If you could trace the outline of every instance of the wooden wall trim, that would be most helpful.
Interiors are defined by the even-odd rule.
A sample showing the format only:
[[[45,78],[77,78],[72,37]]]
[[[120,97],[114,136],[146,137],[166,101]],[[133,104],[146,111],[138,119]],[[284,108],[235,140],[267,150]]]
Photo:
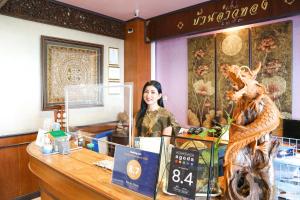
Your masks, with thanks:
[[[32,142],[21,142],[23,143],[18,143],[14,144],[4,145],[0,146],[0,149],[3,148],[15,147],[23,145],[27,145],[31,143]]]
[[[146,43],[144,39],[145,37],[145,20],[137,18],[129,21],[126,25],[126,30],[124,48],[124,61],[125,59],[124,66],[125,71],[124,74],[124,78],[125,82],[131,82],[134,84],[133,91],[133,114],[135,115],[139,109],[142,95],[142,90],[143,86],[146,82],[150,80],[151,76],[151,48],[150,44]]]
[[[18,197],[24,197],[38,191],[37,181],[34,176],[29,170],[28,165],[29,160],[29,156],[26,151],[27,144],[35,140],[37,133],[28,133],[30,134],[15,135],[13,136],[9,135],[4,137],[0,137],[0,164],[1,168],[0,179],[0,192],[1,200],[9,200],[14,199]]]
[[[34,133],[29,133],[17,135],[12,136],[0,137],[0,148],[8,147],[13,146],[23,145],[25,143],[31,143],[29,142],[34,141],[37,135],[37,132],[32,132]]]
[[[93,12],[59,2],[51,0],[8,0],[0,10],[0,14],[6,15],[47,24],[59,26],[67,28],[74,29],[87,32],[104,35],[121,39],[124,39],[125,35],[124,34],[125,22],[120,20],[116,19]]]
[[[219,0],[212,0],[190,7],[179,10],[174,12],[151,18],[146,23],[146,39],[148,42],[171,37],[187,35],[211,31],[236,26],[255,23],[270,20],[296,15],[300,13],[300,0]]]

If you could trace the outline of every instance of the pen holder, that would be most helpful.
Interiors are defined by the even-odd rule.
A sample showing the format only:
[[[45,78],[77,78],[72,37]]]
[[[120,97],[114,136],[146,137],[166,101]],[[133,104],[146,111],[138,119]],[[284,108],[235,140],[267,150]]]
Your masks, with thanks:
[[[61,154],[69,154],[70,152],[70,145],[69,141],[64,139],[60,139],[58,138],[56,142],[57,142],[58,152]]]

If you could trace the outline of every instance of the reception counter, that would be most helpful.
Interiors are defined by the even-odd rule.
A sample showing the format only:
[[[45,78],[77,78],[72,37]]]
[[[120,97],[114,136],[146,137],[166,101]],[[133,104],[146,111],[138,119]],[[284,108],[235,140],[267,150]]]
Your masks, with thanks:
[[[73,200],[78,199],[83,200],[94,199],[92,200],[113,199],[131,200],[146,199],[151,199],[149,198],[111,183],[112,172],[96,166],[92,163],[96,161],[107,159],[113,159],[113,158],[85,149],[73,150],[70,154],[66,155],[57,154],[51,155],[43,155],[35,144],[32,143],[27,146],[27,151],[30,156],[29,168],[31,171],[38,179],[42,200],[55,199]],[[157,199],[180,199],[179,197],[169,196],[159,192]]]
[[[37,146],[33,142],[27,147],[27,151],[30,156],[29,168],[34,175],[37,176],[41,192],[41,198],[46,200],[51,199],[82,199],[80,200],[95,199],[100,200],[107,199],[150,199],[146,197],[134,192],[118,186],[111,183],[111,171],[103,169],[94,165],[93,162],[105,159],[113,159],[109,157],[83,148],[78,150],[71,151],[71,153],[67,155],[56,154],[52,155],[46,155],[42,154]]]
[[[95,199],[99,200],[106,199],[118,199],[127,200],[150,199],[150,198],[111,183],[112,172],[108,170],[98,167],[93,164],[96,161],[108,159],[112,159],[114,158],[85,149],[73,150],[70,154],[66,155],[57,154],[51,155],[46,155],[42,154],[38,147],[34,143],[28,144],[27,151],[30,157],[29,168],[31,171],[38,179],[42,200],[54,199],[73,200],[77,199],[82,200]],[[167,195],[160,191],[157,196],[157,199],[181,199],[180,197]],[[206,199],[206,197],[199,197],[196,199]]]

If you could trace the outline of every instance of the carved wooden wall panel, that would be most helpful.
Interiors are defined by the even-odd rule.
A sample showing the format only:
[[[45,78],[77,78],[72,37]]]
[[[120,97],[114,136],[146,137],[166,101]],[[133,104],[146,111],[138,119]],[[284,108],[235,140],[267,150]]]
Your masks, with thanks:
[[[0,9],[3,5],[4,7],[4,4],[9,0],[0,0]]]
[[[281,112],[282,117],[288,119],[292,117],[292,54],[293,50],[292,47],[293,25],[291,20],[282,22],[247,28],[218,33],[215,35],[204,35],[188,39],[188,110],[188,121],[189,125],[198,126],[205,126],[206,122],[208,118],[213,118],[213,114],[214,108],[217,116],[223,110],[232,115],[233,102],[227,99],[227,91],[230,91],[232,87],[226,75],[227,68],[232,65],[256,67],[260,62],[263,66],[257,76],[257,80],[266,87],[267,93]],[[276,132],[282,132],[279,128]],[[214,106],[214,99],[217,99]],[[226,116],[224,112],[222,116]]]
[[[226,97],[226,92],[230,90],[232,86],[229,81],[223,74],[225,69],[227,65],[231,65],[248,66],[250,65],[249,58],[250,57],[249,52],[249,43],[250,45],[249,36],[249,29],[240,29],[240,30],[225,32],[218,33],[216,36],[216,69],[217,77],[216,81],[217,89],[216,96],[217,94],[217,106],[216,104],[217,109],[222,111],[226,110],[229,113],[231,113],[233,106],[230,102]]]
[[[265,86],[267,90],[269,96],[275,103],[277,107],[281,112],[283,118],[292,118],[292,68],[293,56],[292,52],[293,43],[292,38],[293,26],[292,21],[286,21],[278,23],[256,27],[251,29],[251,34],[253,39],[252,46],[252,62],[254,65],[259,62],[263,63],[262,64],[262,69],[258,75],[257,80]]]
[[[212,115],[214,115],[215,105],[215,39],[214,35],[208,35],[188,39],[188,104],[188,124],[195,126],[203,126]]]
[[[76,29],[82,31],[89,32],[97,34],[105,35],[117,38],[124,39],[125,35],[124,30],[126,24],[122,21],[98,14],[65,4],[54,1],[46,0],[9,0],[0,10],[0,14],[11,16],[33,21],[49,24],[60,26],[67,28]]]

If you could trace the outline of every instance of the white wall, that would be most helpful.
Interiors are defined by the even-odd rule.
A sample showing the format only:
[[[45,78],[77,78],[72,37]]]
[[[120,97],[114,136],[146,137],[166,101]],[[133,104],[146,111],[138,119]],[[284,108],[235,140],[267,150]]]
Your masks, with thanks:
[[[0,15],[0,95],[0,136],[7,135],[30,132],[38,130],[43,124],[44,118],[53,118],[53,112],[46,111],[41,111],[41,101],[42,97],[41,84],[41,48],[40,37],[43,35],[73,40],[104,45],[104,74],[103,79],[105,84],[107,83],[108,69],[108,47],[114,47],[119,48],[119,60],[121,71],[121,82],[124,82],[124,40],[69,29],[48,25]]]

